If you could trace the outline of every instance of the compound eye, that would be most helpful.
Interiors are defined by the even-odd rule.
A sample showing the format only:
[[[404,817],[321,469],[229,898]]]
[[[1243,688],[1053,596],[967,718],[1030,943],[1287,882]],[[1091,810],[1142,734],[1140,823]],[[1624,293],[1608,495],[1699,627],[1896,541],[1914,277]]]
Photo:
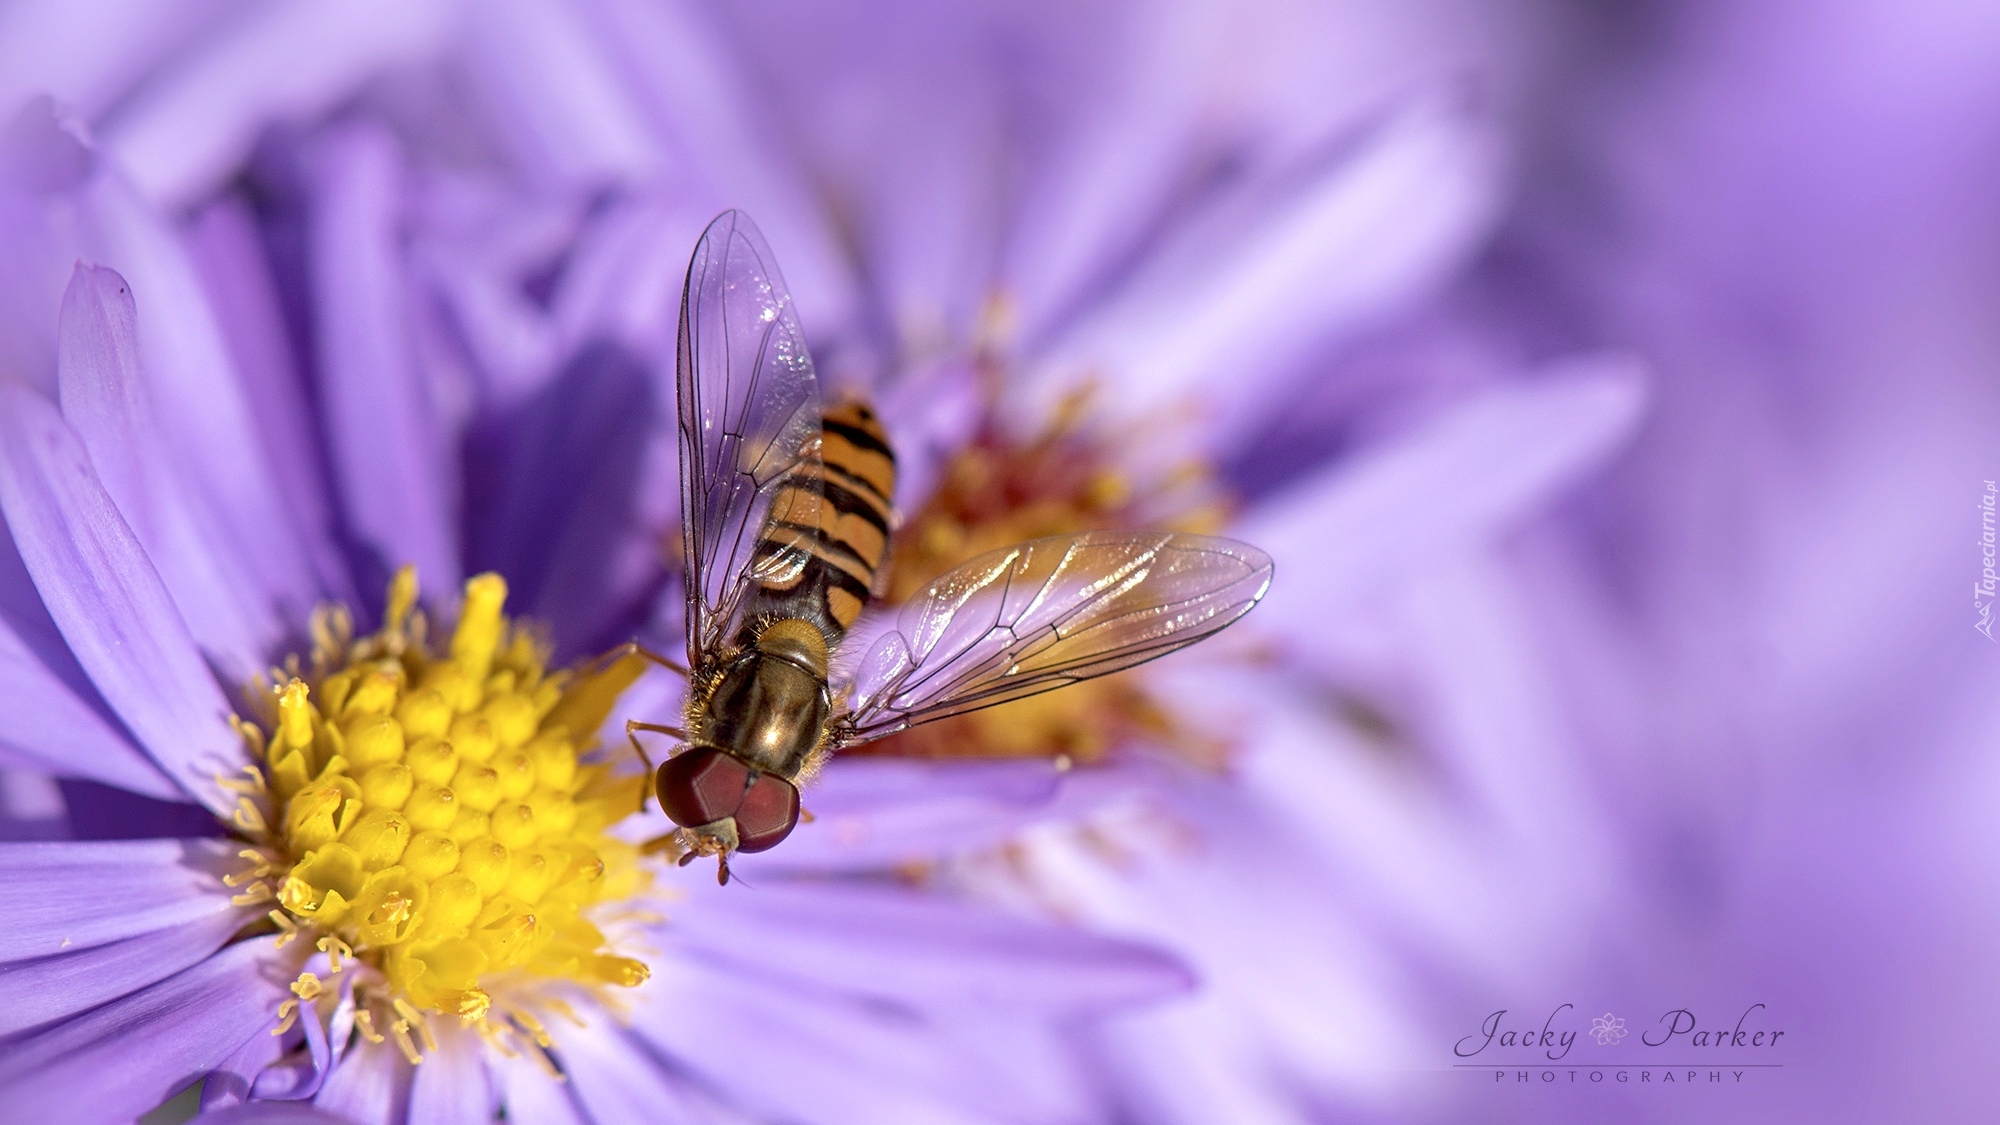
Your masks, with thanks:
[[[778,777],[766,774],[758,776],[743,795],[741,803],[735,812],[739,841],[738,850],[748,853],[766,850],[778,844],[793,830],[799,818],[799,797],[797,789],[790,783]]]
[[[710,747],[700,747],[671,758],[659,767],[656,777],[658,798],[664,811],[679,826],[691,828],[715,822],[736,814],[750,787],[751,772],[748,767],[727,754]]]

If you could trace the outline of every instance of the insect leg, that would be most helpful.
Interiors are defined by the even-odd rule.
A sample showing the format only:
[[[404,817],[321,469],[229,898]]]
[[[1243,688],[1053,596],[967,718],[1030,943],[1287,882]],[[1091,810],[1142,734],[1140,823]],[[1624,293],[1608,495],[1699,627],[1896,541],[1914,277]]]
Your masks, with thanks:
[[[636,654],[686,678],[690,673],[686,666],[640,645],[635,641],[624,646],[624,651],[629,654]]]
[[[637,736],[638,730],[666,734],[678,739],[686,739],[685,731],[675,727],[627,719],[626,728],[628,739],[647,769],[642,782],[639,811],[644,812],[651,794],[656,768]]]

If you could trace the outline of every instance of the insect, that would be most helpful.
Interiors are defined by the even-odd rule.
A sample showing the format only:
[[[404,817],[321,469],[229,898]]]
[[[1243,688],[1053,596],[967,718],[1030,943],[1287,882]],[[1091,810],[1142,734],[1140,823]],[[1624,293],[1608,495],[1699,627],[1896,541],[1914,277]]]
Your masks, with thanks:
[[[732,210],[714,219],[695,246],[683,292],[676,360],[688,665],[647,654],[689,678],[684,727],[628,721],[628,738],[651,770],[639,732],[665,733],[682,743],[651,777],[683,864],[713,854],[726,884],[730,854],[765,851],[781,842],[800,820],[799,788],[832,754],[923,723],[1024,697],[1137,665],[1209,636],[1245,615],[1269,588],[1272,561],[1255,547],[1227,539],[1169,532],[1095,532],[1034,540],[973,558],[919,589],[858,660],[847,660],[841,644],[866,607],[888,547],[896,464],[883,428],[864,404],[847,401],[822,412],[814,369],[793,305],[769,248],[747,216]]]

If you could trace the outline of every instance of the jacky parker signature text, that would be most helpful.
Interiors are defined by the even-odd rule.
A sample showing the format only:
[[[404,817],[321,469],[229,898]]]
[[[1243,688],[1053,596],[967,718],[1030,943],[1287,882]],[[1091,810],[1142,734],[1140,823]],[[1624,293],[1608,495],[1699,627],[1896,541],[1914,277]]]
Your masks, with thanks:
[[[1491,1058],[1498,1059],[1508,1054],[1508,1050],[1538,1050],[1550,1061],[1566,1058],[1575,1044],[1581,1019],[1573,1004],[1566,1003],[1557,1008],[1537,1027],[1530,1023],[1518,1026],[1507,1024],[1508,1009],[1496,1010],[1481,1023],[1479,1033],[1465,1036],[1453,1048],[1459,1058],[1473,1058],[1494,1048]],[[1765,1027],[1753,1016],[1767,1006],[1758,1002],[1747,1009],[1727,1028],[1704,1027],[1690,1008],[1676,1008],[1661,1014],[1657,1023],[1638,1035],[1638,1042],[1648,1048],[1669,1047],[1762,1049],[1775,1046],[1786,1032]],[[1615,1035],[1595,1034],[1599,1046],[1614,1047],[1624,1038],[1622,1033]],[[1601,1033],[1609,1016],[1595,1024]]]

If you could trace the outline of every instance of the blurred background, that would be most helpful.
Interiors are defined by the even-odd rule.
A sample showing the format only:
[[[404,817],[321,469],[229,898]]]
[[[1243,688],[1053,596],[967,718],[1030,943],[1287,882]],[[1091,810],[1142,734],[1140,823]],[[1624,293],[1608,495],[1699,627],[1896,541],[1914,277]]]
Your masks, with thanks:
[[[18,0],[0,5],[0,101],[23,145],[51,118],[89,146],[32,195],[88,181],[116,198],[86,239],[132,280],[145,319],[186,313],[145,297],[188,280],[145,275],[148,239],[182,242],[236,363],[284,369],[338,413],[380,406],[352,388],[393,371],[465,457],[411,468],[477,500],[509,479],[479,460],[482,418],[575,417],[590,466],[535,542],[472,541],[477,557],[427,562],[463,511],[367,529],[432,574],[496,564],[573,652],[648,624],[656,543],[643,536],[563,554],[569,509],[610,489],[663,530],[676,510],[671,442],[625,428],[659,407],[685,256],[705,221],[731,205],[755,214],[783,264],[827,382],[874,389],[907,449],[914,511],[978,426],[949,388],[994,387],[985,422],[1031,433],[1080,385],[1127,478],[1197,463],[1209,518],[1278,557],[1278,585],[1222,668],[1164,663],[1148,682],[1210,756],[1137,751],[1010,843],[938,863],[934,885],[1161,944],[1197,968],[1194,996],[1074,1034],[1090,1105],[1126,1121],[1979,1120],[2000,1104],[1991,1051],[2000,925],[1992,872],[2000,836],[2000,648],[1982,631],[1982,507],[2000,460],[2000,6],[1952,2],[1564,3],[1553,0],[952,4],[627,0]],[[1,230],[0,362],[14,378],[48,371],[78,219],[10,207]],[[17,835],[78,833],[46,779],[6,774],[6,814]],[[566,566],[627,594],[625,616],[581,621],[537,597]],[[1710,1028],[1782,1030],[1782,1046],[1651,1045],[1680,1011]],[[1574,1032],[1565,1061],[1486,1035]],[[268,311],[289,335],[246,328]]]

